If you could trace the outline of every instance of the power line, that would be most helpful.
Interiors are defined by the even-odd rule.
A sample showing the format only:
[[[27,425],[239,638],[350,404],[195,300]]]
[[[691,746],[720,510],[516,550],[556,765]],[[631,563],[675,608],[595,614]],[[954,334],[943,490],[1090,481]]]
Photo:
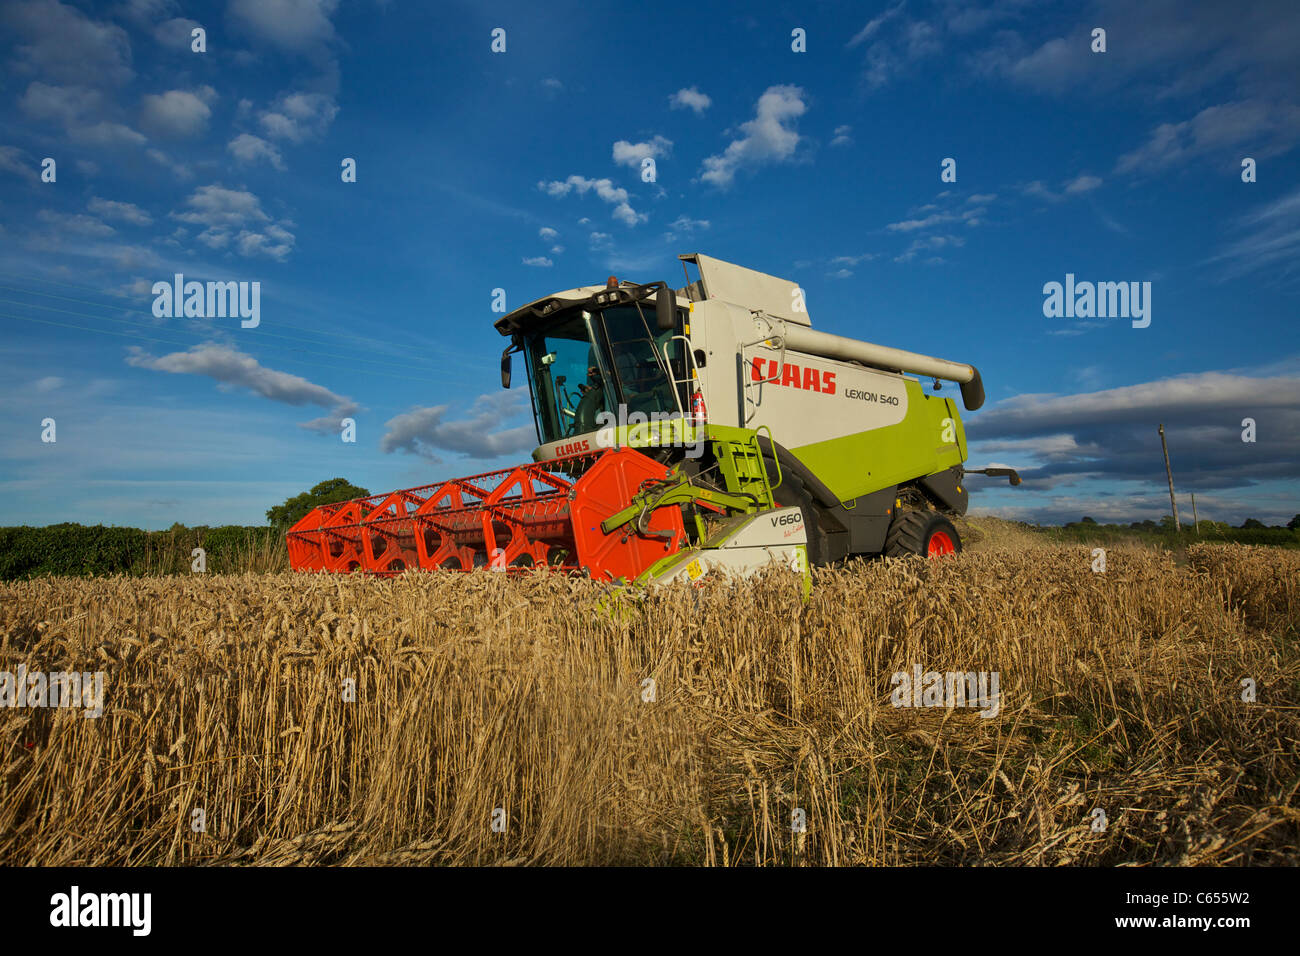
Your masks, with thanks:
[[[99,316],[30,303],[4,299],[0,299],[0,302],[62,313],[96,320],[111,321],[148,328],[155,328],[155,324],[134,322],[117,316]],[[433,372],[433,368],[383,360],[373,360],[335,353],[314,351],[309,349],[294,349],[333,358],[340,358],[380,365]],[[0,289],[17,292],[23,295],[38,295],[101,308],[116,309],[121,307],[14,287],[0,285]],[[265,336],[298,343],[298,338],[258,329],[258,337]],[[175,330],[185,334],[205,334],[186,329]]]
[[[11,315],[0,313],[0,318],[19,320],[70,329],[113,335],[131,339],[135,341],[149,341],[184,348],[190,347],[193,343],[185,343],[105,329],[99,329],[46,320],[28,316]]]
[[[185,343],[105,329],[100,329],[41,319],[29,316],[22,316],[0,313],[0,318],[20,320],[52,326],[121,337],[137,341],[151,341],[186,348],[191,347],[192,343]],[[281,360],[314,368],[345,371],[359,374],[422,382],[428,384],[429,378],[400,375],[350,367],[332,366],[285,357]],[[92,319],[100,317],[84,316]]]
[[[298,326],[276,319],[276,326],[328,340],[320,344],[332,344],[329,339],[349,340],[371,346],[374,338],[352,333],[331,332]],[[18,279],[39,282],[66,288],[78,289],[104,295],[104,290],[80,284],[44,278],[39,276],[0,272],[0,278]],[[121,308],[121,306],[62,297],[34,290],[18,290],[27,294],[40,295],[58,298],[63,298],[102,308]],[[469,357],[467,353],[448,353]],[[430,358],[426,361],[437,362],[437,358]],[[412,347],[408,345],[404,348],[409,352]],[[265,335],[273,333],[261,332]]]
[[[116,317],[94,315],[62,309],[0,298],[0,303],[40,309],[92,320],[116,322],[126,325],[155,330],[157,326],[151,323],[138,322]],[[356,358],[351,356],[300,348],[290,350],[332,358],[341,358],[356,362],[378,365],[388,368],[409,368],[415,370],[427,371],[432,374],[436,370],[378,360]],[[178,328],[168,331],[199,336],[206,336],[214,333],[190,329]],[[276,336],[280,338],[288,338],[292,341],[292,337]]]
[[[120,310],[122,306],[65,296],[61,296],[50,293],[16,287],[0,285],[0,289],[15,292],[24,295],[36,295],[106,309]],[[283,335],[258,328],[258,335],[298,342],[300,339],[294,336]],[[112,321],[127,321],[114,316],[96,317]],[[417,368],[420,366],[408,365],[402,365],[398,363],[399,367]],[[352,358],[350,356],[343,356],[335,354],[334,357]],[[297,328],[285,325],[286,328]],[[27,304],[25,303],[11,303],[15,304]],[[321,344],[334,344],[326,342]],[[83,314],[81,313],[68,313],[72,314]],[[229,316],[233,319],[237,316]],[[41,309],[41,306],[34,306]]]

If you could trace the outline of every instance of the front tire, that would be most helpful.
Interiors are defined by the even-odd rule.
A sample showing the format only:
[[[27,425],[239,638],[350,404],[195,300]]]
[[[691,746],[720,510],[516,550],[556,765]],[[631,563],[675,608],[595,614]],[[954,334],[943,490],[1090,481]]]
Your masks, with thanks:
[[[924,511],[910,510],[897,515],[888,532],[884,553],[888,557],[919,556],[934,558],[957,554],[962,548],[960,537],[951,521],[942,515]]]

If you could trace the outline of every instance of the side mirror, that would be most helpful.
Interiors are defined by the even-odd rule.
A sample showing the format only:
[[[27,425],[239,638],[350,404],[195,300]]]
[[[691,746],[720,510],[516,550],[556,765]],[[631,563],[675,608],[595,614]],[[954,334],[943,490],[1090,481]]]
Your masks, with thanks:
[[[658,290],[656,297],[656,316],[657,326],[660,331],[670,331],[674,329],[676,322],[676,314],[677,310],[675,292],[666,286]]]
[[[511,350],[509,346],[503,353],[501,360],[501,380],[503,388],[508,389],[511,387],[511,373],[512,369]]]

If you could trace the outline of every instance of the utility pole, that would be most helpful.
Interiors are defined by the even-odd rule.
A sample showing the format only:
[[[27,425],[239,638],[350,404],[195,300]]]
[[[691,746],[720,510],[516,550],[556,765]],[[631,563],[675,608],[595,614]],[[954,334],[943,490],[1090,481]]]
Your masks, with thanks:
[[[1171,504],[1176,531],[1181,531],[1181,528],[1173,485],[1172,476],[1163,424],[1161,423],[1158,430],[1161,438],[1168,481]]]
[[[1199,519],[1198,519],[1194,492],[1191,495],[1191,500],[1193,509],[1194,521],[1194,526],[1196,530],[1197,536],[1199,536]]]

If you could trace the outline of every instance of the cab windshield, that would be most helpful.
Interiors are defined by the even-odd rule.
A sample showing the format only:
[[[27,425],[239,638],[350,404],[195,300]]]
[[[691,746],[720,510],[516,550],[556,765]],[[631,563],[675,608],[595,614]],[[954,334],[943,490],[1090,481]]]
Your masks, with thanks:
[[[543,444],[594,431],[637,412],[662,418],[681,414],[681,408],[671,377],[680,378],[680,341],[672,341],[673,331],[654,331],[654,310],[627,305],[591,312],[577,309],[562,314],[543,328],[525,336],[528,373],[539,437]],[[672,373],[662,360],[667,345]],[[619,405],[626,409],[620,417]]]

